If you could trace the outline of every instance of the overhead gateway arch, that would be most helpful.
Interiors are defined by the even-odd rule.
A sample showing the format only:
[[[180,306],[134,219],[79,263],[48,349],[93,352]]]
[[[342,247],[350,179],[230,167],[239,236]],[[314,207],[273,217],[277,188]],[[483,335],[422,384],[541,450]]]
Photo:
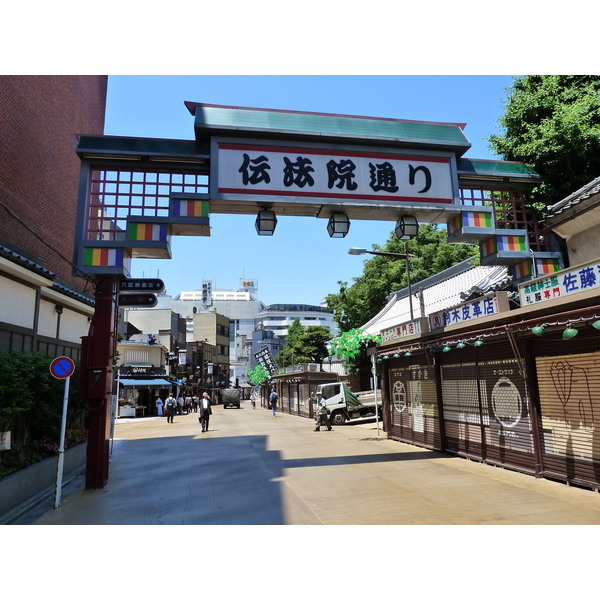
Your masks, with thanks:
[[[132,258],[171,258],[171,236],[210,236],[210,213],[256,215],[256,229],[261,236],[274,234],[277,215],[312,217],[326,220],[326,232],[332,237],[345,237],[352,220],[396,221],[409,215],[421,222],[447,224],[449,242],[480,244],[482,264],[508,264],[525,276],[533,267],[529,253],[534,243],[537,257],[543,258],[547,250],[537,235],[536,224],[525,211],[526,188],[539,178],[520,163],[462,158],[470,146],[461,124],[222,106],[185,102],[194,119],[195,140],[178,140],[100,136],[79,136],[77,151],[81,166],[74,265],[76,273],[93,279],[96,286],[96,309],[89,334],[82,344],[82,394],[91,413],[86,487],[103,488],[108,480],[108,414],[112,384],[112,364],[115,352],[118,280],[129,277]]]

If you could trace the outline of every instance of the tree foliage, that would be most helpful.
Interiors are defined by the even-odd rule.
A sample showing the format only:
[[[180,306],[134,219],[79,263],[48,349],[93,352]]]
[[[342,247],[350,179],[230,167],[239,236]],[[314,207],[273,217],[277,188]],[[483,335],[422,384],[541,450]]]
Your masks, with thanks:
[[[390,294],[407,286],[406,263],[404,259],[385,256],[375,256],[364,261],[363,275],[355,278],[352,286],[346,282],[338,281],[341,290],[336,294],[329,294],[326,298],[327,305],[334,313],[334,317],[341,331],[349,331],[363,326],[384,307]],[[408,251],[410,255],[410,270],[411,284],[415,284],[472,256],[479,256],[479,246],[447,243],[447,231],[432,224],[420,224],[418,236],[408,242]],[[405,254],[405,242],[398,239],[393,231],[384,246],[373,245],[372,250],[377,251]]]
[[[332,337],[329,328],[322,326],[312,326],[306,327],[302,326],[299,318],[296,318],[289,327],[285,345],[276,357],[276,362],[280,366],[303,363],[321,363],[328,354],[327,344]]]
[[[0,431],[11,431],[11,450],[0,453],[0,477],[48,456],[55,455],[58,450],[62,418],[65,382],[52,377],[49,369],[52,359],[44,354],[33,352],[0,352]],[[86,435],[81,425],[85,409],[78,395],[78,385],[79,369],[71,376],[68,402],[66,447],[84,440]]]
[[[505,111],[499,122],[504,131],[502,135],[492,135],[489,139],[491,149],[506,160],[521,161],[530,167],[544,179],[531,193],[532,205],[542,213],[545,205],[557,202],[600,175],[600,75],[577,76],[555,75],[528,75],[515,79],[512,87],[508,89],[508,96],[504,103]]]

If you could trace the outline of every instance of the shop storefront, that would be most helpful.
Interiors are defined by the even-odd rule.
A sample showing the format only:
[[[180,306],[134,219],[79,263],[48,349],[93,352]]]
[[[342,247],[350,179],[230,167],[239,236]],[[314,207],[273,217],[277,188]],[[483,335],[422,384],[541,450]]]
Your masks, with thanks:
[[[149,374],[145,377],[131,377],[119,375],[118,384],[119,389],[118,400],[118,417],[139,417],[157,415],[156,401],[158,397],[165,399],[173,389],[174,383],[165,378],[164,371],[162,376]]]

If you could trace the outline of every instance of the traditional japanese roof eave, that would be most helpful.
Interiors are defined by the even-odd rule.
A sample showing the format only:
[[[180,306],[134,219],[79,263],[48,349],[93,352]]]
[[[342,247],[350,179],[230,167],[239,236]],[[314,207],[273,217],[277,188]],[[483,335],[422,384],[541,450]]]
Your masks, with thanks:
[[[460,158],[457,162],[457,169],[459,180],[459,185],[463,186],[472,185],[479,183],[482,185],[489,184],[494,184],[499,187],[514,187],[534,184],[539,182],[541,178],[531,169],[522,163],[514,161]]]
[[[377,145],[400,146],[404,148],[423,148],[450,151],[460,156],[472,146],[463,133],[465,124],[412,121],[396,119],[257,108],[237,107],[185,102],[188,109],[195,118],[196,139],[202,142],[216,135],[290,140],[295,137],[301,140],[326,143],[354,143],[358,141],[363,145]]]
[[[600,225],[600,176],[556,204],[547,206],[549,214],[542,222],[543,232],[551,230],[566,239],[586,229]],[[585,222],[583,227],[579,218],[585,215]]]

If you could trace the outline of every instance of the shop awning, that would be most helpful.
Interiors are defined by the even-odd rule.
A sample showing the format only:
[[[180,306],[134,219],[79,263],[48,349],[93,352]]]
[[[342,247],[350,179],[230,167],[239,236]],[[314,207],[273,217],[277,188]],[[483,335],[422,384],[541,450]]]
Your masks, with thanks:
[[[168,387],[170,388],[173,384],[167,380],[163,379],[119,379],[120,383],[124,386],[135,387]]]

